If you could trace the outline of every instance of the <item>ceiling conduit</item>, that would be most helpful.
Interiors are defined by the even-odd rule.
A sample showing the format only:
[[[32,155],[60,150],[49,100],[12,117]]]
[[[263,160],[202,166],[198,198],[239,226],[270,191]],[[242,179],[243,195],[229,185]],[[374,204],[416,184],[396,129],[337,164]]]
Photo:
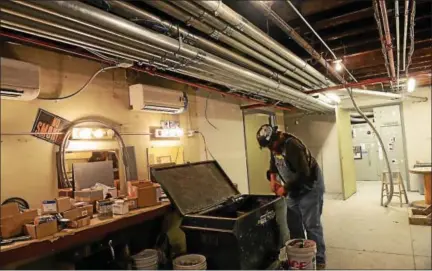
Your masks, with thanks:
[[[316,78],[322,83],[326,85],[330,85],[330,81],[326,77],[289,50],[271,38],[258,28],[243,17],[228,7],[221,1],[208,1],[192,0],[197,4],[203,7],[207,10],[211,12],[216,16],[221,18],[237,29],[256,41],[270,49],[275,53],[281,56],[301,70]]]
[[[322,85],[319,81],[298,69],[288,61],[246,36],[242,33],[232,28],[226,23],[218,19],[207,13],[199,7],[188,1],[171,1],[171,3],[186,11],[184,12],[163,1],[141,0],[147,4],[156,8],[208,35],[214,39],[224,43],[242,52],[251,56],[275,69],[283,75],[291,77],[305,85],[307,88],[311,88]]]
[[[192,34],[187,30],[168,21],[160,18],[142,9],[139,9],[129,3],[116,0],[109,0],[110,7],[110,11],[114,13],[130,20],[146,20],[156,24],[163,25],[166,29],[166,35],[174,36],[182,35],[184,41],[215,54],[220,57],[225,57],[226,59],[244,67],[271,78],[278,79],[282,82],[296,89],[301,90],[303,89],[302,85],[275,72],[251,60],[225,48],[209,40],[197,35]],[[272,67],[272,61],[265,62],[266,58],[240,43],[228,37],[224,38],[222,34],[219,40],[231,46],[240,50],[244,47],[246,47],[244,51],[252,52],[251,56],[257,55],[264,60],[263,62]],[[281,65],[275,63],[281,72],[285,70]],[[191,20],[189,23],[195,25]],[[163,10],[168,13],[168,9]],[[197,24],[202,23],[197,20]],[[200,28],[200,30],[206,28]]]
[[[14,3],[28,7],[32,9],[34,13],[42,12],[50,16],[57,16],[57,18],[65,19],[78,25],[88,27],[86,32],[90,33],[90,30],[99,29],[94,33],[109,33],[118,40],[126,40],[130,43],[134,43],[142,46],[136,47],[145,51],[151,48],[158,51],[167,52],[177,58],[185,59],[195,66],[204,69],[211,73],[215,68],[219,71],[223,73],[225,77],[233,76],[246,82],[253,87],[259,86],[258,92],[262,90],[275,93],[282,100],[287,100],[282,97],[288,97],[289,103],[306,110],[318,112],[324,112],[333,111],[333,106],[309,96],[303,94],[287,86],[239,66],[189,45],[185,44],[180,41],[155,33],[128,21],[80,2],[72,1],[15,1]],[[130,53],[130,48],[126,49],[122,48],[123,57],[128,56],[132,59],[142,56]],[[177,68],[184,68],[184,62]],[[1,5],[10,1],[2,1]],[[152,59],[148,60],[152,64]],[[180,72],[174,69],[175,72]]]

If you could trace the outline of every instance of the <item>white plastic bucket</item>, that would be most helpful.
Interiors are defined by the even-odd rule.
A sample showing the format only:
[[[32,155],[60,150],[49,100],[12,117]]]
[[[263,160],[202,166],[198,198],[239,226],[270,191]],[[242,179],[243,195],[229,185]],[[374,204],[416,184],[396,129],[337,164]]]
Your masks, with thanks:
[[[316,254],[317,250],[316,248],[316,244],[313,240],[299,239],[293,239],[286,242],[285,249],[288,261],[289,268],[293,270],[316,270]]]

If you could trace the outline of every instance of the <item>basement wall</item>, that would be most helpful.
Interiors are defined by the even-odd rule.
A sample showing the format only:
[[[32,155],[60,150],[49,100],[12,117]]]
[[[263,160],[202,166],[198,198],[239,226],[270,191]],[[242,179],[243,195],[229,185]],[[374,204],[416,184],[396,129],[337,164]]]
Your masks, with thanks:
[[[298,117],[293,117],[286,113],[285,118],[285,128],[288,133],[292,133],[303,141],[305,145],[309,148],[313,156],[315,157],[323,172],[325,185],[327,193],[342,193],[342,179],[337,128],[335,115],[330,115],[322,116],[314,115]]]
[[[420,103],[414,103],[411,101],[404,101],[402,105],[402,115],[404,123],[407,156],[408,162],[408,169],[412,168],[416,161],[427,162],[431,162],[432,153],[431,152],[431,122],[432,124],[431,115],[431,87],[423,87],[416,90],[412,95],[427,97],[429,101]],[[421,175],[410,173],[410,188],[414,191],[418,190],[420,182],[423,183],[423,176]]]
[[[119,124],[121,132],[149,132],[149,126],[159,126],[161,120],[179,120],[183,129],[198,129],[205,135],[209,149],[242,193],[247,193],[247,178],[244,142],[243,123],[238,103],[228,99],[208,100],[208,116],[220,129],[214,132],[204,118],[205,98],[201,97],[206,92],[173,82],[123,69],[115,69],[100,74],[87,89],[75,97],[57,102],[37,100],[25,102],[1,100],[1,133],[30,132],[38,110],[41,108],[71,121],[90,116],[103,117]],[[1,136],[1,201],[11,197],[22,197],[34,207],[38,207],[41,201],[54,198],[57,194],[57,176],[54,157],[59,147],[30,135],[21,136]],[[1,43],[0,56],[3,56],[36,64],[41,67],[41,96],[50,97],[67,95],[79,89],[95,71],[101,67],[99,63],[57,53],[25,46]],[[134,83],[151,84],[163,87],[185,91],[189,94],[189,102],[190,110],[180,115],[172,115],[129,111],[128,86]],[[125,144],[135,148],[139,180],[148,177],[146,148],[153,146],[149,136],[124,136]],[[184,147],[185,161],[194,162],[205,160],[204,145],[201,137],[196,135],[191,138],[184,137],[181,141]],[[116,142],[112,142],[95,148],[117,148]]]

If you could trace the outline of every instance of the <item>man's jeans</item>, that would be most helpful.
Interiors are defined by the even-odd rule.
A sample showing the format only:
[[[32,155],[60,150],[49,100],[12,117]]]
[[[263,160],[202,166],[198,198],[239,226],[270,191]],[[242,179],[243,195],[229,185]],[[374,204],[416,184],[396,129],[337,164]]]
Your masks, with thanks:
[[[318,179],[314,188],[305,195],[295,199],[288,197],[285,199],[286,205],[283,211],[284,213],[277,214],[277,220],[280,227],[281,241],[283,244],[290,239],[302,238],[303,239],[307,238],[315,241],[317,245],[317,263],[325,263],[325,246],[322,226],[320,217],[322,213],[323,203],[324,186],[323,177],[320,169],[318,167]]]

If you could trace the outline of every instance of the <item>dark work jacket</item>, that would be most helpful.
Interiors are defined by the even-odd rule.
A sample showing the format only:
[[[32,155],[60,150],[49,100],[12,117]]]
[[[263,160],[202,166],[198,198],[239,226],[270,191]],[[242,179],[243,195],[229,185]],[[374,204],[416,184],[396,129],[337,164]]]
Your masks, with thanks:
[[[295,136],[284,132],[279,140],[284,141],[280,148],[279,152],[272,151],[270,163],[270,173],[278,174],[280,178],[284,181],[284,186],[290,197],[294,198],[299,197],[305,194],[313,188],[317,179],[317,162],[305,145]],[[279,173],[275,163],[275,155],[282,155],[286,164],[290,171],[289,180],[284,180],[282,176]]]

